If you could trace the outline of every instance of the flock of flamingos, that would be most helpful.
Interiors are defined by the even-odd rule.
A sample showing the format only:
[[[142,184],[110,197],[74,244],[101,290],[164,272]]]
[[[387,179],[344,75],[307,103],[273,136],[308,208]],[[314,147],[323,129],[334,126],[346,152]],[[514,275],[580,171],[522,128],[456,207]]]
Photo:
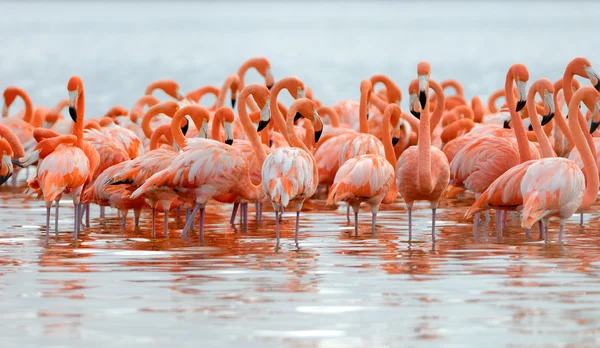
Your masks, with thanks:
[[[400,196],[408,208],[409,240],[412,236],[411,213],[414,201],[429,201],[432,212],[432,238],[435,242],[436,208],[442,198],[461,196],[465,190],[474,193],[477,198],[464,217],[474,216],[473,233],[477,232],[482,212],[489,221],[489,209],[495,210],[495,227],[499,236],[506,226],[508,212],[516,211],[529,239],[531,227],[538,223],[541,237],[548,241],[549,217],[559,217],[561,243],[565,220],[595,203],[599,188],[598,157],[600,150],[600,78],[586,58],[574,58],[556,83],[542,77],[531,83],[528,91],[529,71],[521,63],[509,67],[504,87],[492,95],[485,107],[478,96],[466,101],[461,84],[453,79],[438,83],[432,79],[430,63],[419,62],[416,78],[408,84],[409,114],[399,108],[402,90],[386,75],[375,75],[360,82],[360,101],[344,100],[330,106],[322,105],[298,77],[286,77],[276,81],[265,57],[254,57],[243,63],[236,74],[228,76],[221,88],[205,86],[184,95],[174,80],[161,80],[151,83],[129,111],[117,105],[100,118],[85,121],[85,94],[82,80],[74,75],[67,83],[68,97],[53,108],[34,106],[24,89],[9,86],[4,92],[4,109],[0,122],[1,184],[12,176],[15,187],[17,174],[22,168],[36,165],[36,176],[26,184],[46,205],[46,242],[49,234],[52,203],[56,201],[55,230],[58,234],[59,202],[65,193],[73,199],[75,241],[83,225],[89,226],[89,204],[99,204],[102,218],[106,205],[120,210],[124,224],[128,210],[134,210],[136,226],[144,207],[151,210],[153,236],[157,211],[164,212],[164,232],[167,236],[169,211],[186,209],[186,222],[180,236],[185,237],[199,213],[199,238],[203,241],[205,207],[212,201],[233,204],[231,224],[239,211],[242,228],[248,228],[248,204],[255,203],[257,224],[261,222],[263,203],[272,206],[275,216],[277,247],[279,243],[279,223],[285,209],[296,212],[295,240],[298,244],[299,216],[305,201],[319,192],[327,191],[327,205],[345,202],[350,224],[350,207],[354,213],[354,232],[358,234],[358,215],[361,202],[370,205],[373,234],[380,205],[394,203]],[[264,77],[265,83],[244,84],[245,73],[253,67]],[[18,95],[26,104],[22,112],[8,117],[9,108]],[[295,100],[288,108],[276,99],[284,88]],[[206,95],[216,95],[214,106],[204,107],[199,102]],[[151,94],[159,88],[174,99],[161,100]],[[580,86],[574,75],[588,79],[592,86]],[[507,102],[498,109],[497,100],[503,96]],[[69,118],[61,113],[68,106]],[[567,115],[561,112],[566,103]]]

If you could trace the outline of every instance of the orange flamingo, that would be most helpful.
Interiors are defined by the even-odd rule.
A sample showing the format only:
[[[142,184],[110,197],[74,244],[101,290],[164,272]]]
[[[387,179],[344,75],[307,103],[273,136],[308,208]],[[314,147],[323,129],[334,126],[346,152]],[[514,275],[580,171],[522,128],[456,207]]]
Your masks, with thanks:
[[[6,125],[0,124],[0,139],[1,143],[0,150],[2,153],[2,158],[0,170],[0,185],[4,183],[12,176],[14,171],[13,167],[12,158],[19,158],[24,156],[24,149],[18,138],[12,130],[8,127]]]
[[[340,201],[346,201],[353,208],[355,220],[355,236],[358,236],[358,214],[361,202],[370,204],[372,216],[372,233],[375,233],[377,211],[382,201],[388,196],[390,201],[394,200],[398,193],[395,185],[395,167],[396,159],[393,147],[394,143],[398,141],[398,137],[391,138],[390,124],[398,133],[400,124],[401,112],[397,104],[388,104],[384,112],[383,121],[383,141],[386,158],[375,155],[365,155],[354,157],[343,164],[337,172],[327,200],[328,206]]]
[[[34,113],[34,109],[30,97],[23,89],[16,87],[7,87],[3,93],[4,99],[4,104],[2,112],[2,118],[0,118],[0,123],[5,125],[12,129],[25,149],[27,150],[35,146],[35,142],[33,138],[33,130],[35,127],[31,124]],[[9,108],[18,95],[25,103],[25,109],[23,117],[17,116],[8,117]]]
[[[136,158],[142,155],[144,151],[142,142],[134,132],[118,125],[110,118],[106,117],[100,120],[100,125],[102,128],[102,132],[122,147],[127,153],[130,159]]]
[[[259,186],[255,186],[250,179],[249,166],[240,151],[231,146],[209,139],[196,138],[192,139],[185,139],[178,135],[175,139],[184,151],[171,161],[168,167],[149,178],[142,186],[132,193],[131,198],[135,198],[142,195],[151,188],[169,190],[186,200],[193,200],[196,204],[182,232],[184,238],[193,223],[196,214],[200,211],[200,238],[203,242],[204,222],[204,209],[209,200],[216,196],[229,193],[239,195],[244,199],[251,201],[259,200],[264,196]],[[175,115],[189,115],[193,118],[203,119],[209,117],[208,111],[200,105],[188,105],[179,109]]]
[[[219,92],[219,88],[211,85],[207,85],[187,93],[185,97],[190,100],[194,102],[199,104],[203,97],[211,94],[218,98]],[[212,106],[207,109],[211,111],[216,110],[216,103]]]
[[[145,95],[151,95],[155,90],[159,89],[163,90],[166,94],[179,101],[184,101],[185,97],[180,91],[178,83],[172,80],[168,79],[158,80],[153,82],[148,85],[145,91]]]
[[[396,177],[398,190],[406,203],[409,217],[409,241],[412,236],[412,207],[415,200],[425,200],[430,202],[432,211],[432,240],[435,241],[435,220],[436,210],[441,197],[448,186],[450,173],[448,160],[441,150],[431,145],[431,134],[428,101],[429,85],[436,85],[439,90],[437,108],[443,109],[444,101],[443,92],[438,84],[429,79],[430,71],[430,65],[426,62],[420,62],[417,68],[419,93],[418,99],[421,107],[419,137],[417,145],[409,147],[399,158],[396,165]],[[411,97],[411,113],[416,98]]]
[[[569,104],[568,121],[577,148],[582,155],[585,166],[586,177],[575,163],[565,158],[555,157],[528,161],[512,168],[497,179],[475,202],[464,216],[468,217],[477,212],[496,207],[507,210],[521,210],[521,226],[529,230],[536,221],[541,221],[547,227],[550,216],[558,216],[560,220],[559,242],[562,242],[564,225],[566,219],[573,215],[579,207],[588,207],[596,201],[599,183],[598,170],[595,159],[589,145],[585,139],[578,115],[579,111],[579,104],[583,101],[589,109],[593,109],[600,99],[600,94],[592,87],[583,87],[576,92]],[[548,232],[545,239],[548,240]]]
[[[318,142],[323,127],[314,102],[306,98],[299,98],[292,103],[287,115],[287,130],[291,147],[281,147],[277,149],[266,158],[262,168],[262,188],[266,197],[271,203],[275,212],[277,248],[279,244],[279,213],[291,203],[295,204],[296,216],[295,240],[298,244],[299,217],[304,201],[314,194],[318,185],[318,170],[313,155],[313,143],[310,149],[299,139],[294,130],[294,118],[303,117],[313,124],[315,133],[314,142]]]

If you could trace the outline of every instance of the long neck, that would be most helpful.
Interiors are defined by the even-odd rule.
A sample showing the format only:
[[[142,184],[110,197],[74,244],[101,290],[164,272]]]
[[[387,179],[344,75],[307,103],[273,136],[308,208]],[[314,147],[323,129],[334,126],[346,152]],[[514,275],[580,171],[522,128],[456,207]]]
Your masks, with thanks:
[[[595,159],[588,144],[583,137],[584,133],[589,133],[583,131],[577,115],[579,112],[579,105],[585,93],[581,90],[581,95],[578,91],[578,97],[573,99],[569,104],[569,117],[568,122],[574,139],[575,145],[579,151],[584,164],[584,169],[586,173],[586,188],[581,206],[585,208],[589,206],[595,202],[597,197],[599,184],[598,169]],[[592,92],[589,88],[588,92]]]
[[[211,139],[212,139],[219,142],[223,142],[223,140],[221,135],[222,115],[218,112],[214,114],[212,122],[211,135]]]
[[[288,113],[286,120],[287,130],[290,140],[290,146],[299,148],[305,151],[310,154],[313,153],[307,147],[297,136],[294,130],[294,122],[293,120],[296,112],[295,108],[292,107]],[[310,122],[309,120],[305,119],[304,122]]]
[[[430,79],[429,84],[435,93],[437,102],[434,110],[431,116],[430,123],[430,134],[434,131],[440,121],[444,111],[445,102],[445,98],[442,87],[436,82]]]
[[[22,98],[24,102],[25,106],[25,110],[23,118],[24,121],[31,124],[32,123],[33,113],[33,108],[31,100],[27,93],[24,90],[18,89],[16,94]]]
[[[563,78],[563,94],[566,102],[570,108],[570,103],[572,98],[574,94],[572,85],[573,85],[574,74],[570,66],[565,71]],[[588,132],[583,132],[583,135],[588,143],[589,144],[593,144],[593,140],[591,134]],[[581,120],[586,124],[584,115],[577,108],[577,118]],[[591,151],[594,158],[597,158],[597,152],[595,146],[591,146]],[[569,118],[571,117],[571,113],[569,110]],[[573,137],[575,136],[573,133]]]
[[[340,127],[340,122],[339,117],[337,113],[333,108],[329,107],[322,107],[320,108],[319,109],[319,114],[323,116],[328,115],[330,119],[331,125],[331,126],[336,127]]]
[[[537,140],[540,145],[542,152],[542,157],[545,158],[557,157],[548,138],[542,127],[539,119],[537,115],[535,103],[535,90],[531,88],[527,98],[527,107],[530,121],[536,136]]]
[[[421,193],[431,193],[433,190],[433,183],[431,169],[431,146],[430,123],[430,114],[428,102],[429,102],[429,88],[426,89],[427,102],[421,113],[420,121],[419,136],[417,145],[418,149],[418,161],[417,174],[418,188]]]
[[[262,166],[267,156],[255,127],[247,113],[246,106],[246,101],[249,95],[244,93],[239,96],[238,107],[238,113],[242,127],[256,154],[259,161],[259,165]]]
[[[360,133],[364,133],[365,134],[369,132],[367,115],[368,109],[368,98],[367,94],[361,91],[359,106],[359,115]]]
[[[484,113],[481,101],[479,97],[474,97],[471,102],[471,106],[473,111],[474,116],[473,120],[475,121],[473,122],[481,123],[483,120]]]
[[[182,120],[185,116],[185,114],[181,112],[177,112],[173,117],[171,121],[171,134],[172,132],[173,139],[177,144],[182,151],[185,148],[186,144],[186,139],[180,127],[180,125]]]
[[[83,137],[85,106],[85,95],[84,90],[82,85],[80,88],[80,93],[77,102],[76,108],[77,120],[74,125],[71,133],[77,137],[77,141],[74,146],[81,147],[83,144]]]
[[[502,90],[498,90],[491,95],[488,100],[488,109],[490,113],[496,113],[499,111],[498,110],[495,104],[498,98],[504,95],[505,93],[506,92]]]
[[[455,121],[443,129],[442,133],[440,135],[441,140],[445,144],[454,139],[462,132],[463,133],[469,132],[473,128],[475,124],[471,119],[466,118],[464,119],[460,119]]]
[[[388,103],[381,98],[375,94],[373,93],[371,97],[371,104],[375,106],[379,111],[383,113]]]
[[[164,136],[169,144],[172,144],[173,140],[173,137],[172,137],[170,125],[162,125],[156,129],[153,133],[151,139],[150,137],[150,142],[149,146],[150,150],[152,150],[157,149],[159,145],[159,141],[162,136]]]
[[[391,116],[391,112],[386,112],[388,113],[384,113],[383,124],[383,131],[382,140],[384,147],[386,159],[392,166],[394,169],[394,174],[396,171],[396,158],[395,153],[390,134]],[[395,200],[398,195],[398,191],[396,183],[396,180],[392,180],[392,185],[389,189],[383,201],[387,204],[391,203]],[[401,122],[400,120],[397,121]]]
[[[278,83],[271,89],[271,99],[270,108],[271,118],[274,122],[278,132],[282,134],[285,140],[289,143],[289,135],[287,131],[286,121],[281,113],[279,109],[278,100],[277,102],[278,95],[283,88],[283,86]]]
[[[505,93],[508,107],[513,125],[514,130],[517,141],[521,163],[529,160],[532,158],[524,124],[520,116],[516,111],[516,103],[513,91],[514,77],[511,69],[506,75],[505,86]]]
[[[224,106],[227,93],[228,89],[230,88],[233,81],[233,79],[229,78],[226,79],[226,80],[219,91],[216,103],[216,109],[220,108],[218,107]]]
[[[559,89],[555,89],[555,92],[553,97],[556,107],[554,119],[556,123],[560,130],[567,140],[568,144],[568,148],[571,149],[574,147],[574,139],[562,112],[560,105],[558,102],[558,93]],[[563,93],[564,96],[564,90]]]
[[[8,142],[14,153],[14,157],[19,158],[25,155],[23,146],[22,145],[18,138],[10,128],[4,125],[0,125],[0,136]]]

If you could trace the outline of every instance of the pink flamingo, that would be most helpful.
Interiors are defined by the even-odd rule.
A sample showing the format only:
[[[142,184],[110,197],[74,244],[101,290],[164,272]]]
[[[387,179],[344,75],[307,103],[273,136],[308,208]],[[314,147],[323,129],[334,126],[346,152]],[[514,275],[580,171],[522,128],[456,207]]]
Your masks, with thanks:
[[[542,221],[546,227],[551,216],[558,216],[560,220],[559,242],[562,242],[564,225],[565,220],[574,214],[579,207],[588,207],[596,201],[599,183],[598,170],[596,163],[589,145],[584,139],[584,135],[578,115],[579,111],[579,104],[583,101],[589,109],[593,109],[595,104],[599,102],[600,94],[592,87],[583,87],[576,92],[569,104],[568,121],[577,148],[582,154],[585,165],[586,177],[574,162],[564,158],[554,157],[528,161],[512,168],[501,176],[478,198],[464,216],[467,217],[492,207],[508,210],[521,210],[521,226],[529,230],[536,221]],[[548,240],[548,232],[545,239]]]
[[[294,120],[298,115],[310,121],[314,125],[315,143],[319,140],[322,124],[314,102],[306,98],[299,98],[292,103],[287,115],[287,130],[291,147],[281,147],[277,149],[266,158],[262,168],[262,188],[266,197],[271,203],[275,212],[277,247],[279,246],[279,213],[291,203],[295,204],[296,214],[295,243],[298,244],[299,217],[304,201],[314,194],[318,185],[318,170],[313,155],[313,148],[309,149],[297,136],[294,130]]]
[[[155,174],[151,177],[130,196],[134,198],[139,197],[151,188],[166,190],[178,195],[185,200],[193,200],[196,204],[182,232],[184,238],[193,223],[196,214],[200,211],[200,238],[203,242],[204,220],[204,209],[209,200],[216,196],[230,193],[239,195],[244,199],[252,201],[263,198],[263,194],[259,186],[255,186],[251,181],[248,163],[243,156],[240,151],[231,146],[209,139],[196,138],[192,139],[187,139],[177,136],[175,140],[184,151],[174,158],[167,168]],[[196,119],[209,118],[208,110],[199,105],[187,105],[178,110],[174,118],[180,115],[189,115]]]
[[[345,162],[338,171],[328,196],[327,204],[331,205],[340,201],[346,201],[353,208],[355,220],[355,236],[358,236],[358,214],[360,205],[363,201],[370,204],[372,216],[372,233],[375,233],[377,211],[382,201],[387,197],[392,203],[398,193],[395,184],[395,167],[396,159],[393,147],[398,138],[391,138],[390,124],[394,127],[396,132],[399,132],[401,113],[400,108],[395,104],[388,104],[383,114],[383,141],[386,157],[381,157],[377,155],[364,155],[355,157]]]
[[[409,217],[409,241],[412,236],[412,207],[415,200],[425,200],[430,202],[432,211],[432,240],[435,241],[435,216],[437,207],[442,196],[448,185],[450,173],[448,160],[441,150],[431,145],[431,136],[429,108],[427,104],[429,86],[433,82],[429,79],[430,71],[430,65],[426,62],[420,62],[417,67],[419,90],[419,102],[421,107],[419,136],[417,145],[409,147],[399,158],[396,165],[396,177],[398,190],[406,203]],[[440,86],[440,92],[438,96],[437,108],[444,108],[443,93]],[[411,95],[411,110],[415,100]]]

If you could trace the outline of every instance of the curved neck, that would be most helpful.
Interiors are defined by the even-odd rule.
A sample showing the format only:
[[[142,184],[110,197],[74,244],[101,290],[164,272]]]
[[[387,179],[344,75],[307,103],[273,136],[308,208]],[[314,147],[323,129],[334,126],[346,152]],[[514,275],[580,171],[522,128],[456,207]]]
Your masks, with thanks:
[[[383,127],[382,142],[384,146],[386,160],[393,166],[395,172],[396,164],[396,157],[390,133],[391,133],[392,117],[393,112],[384,112],[383,119]],[[400,113],[398,109],[398,113],[395,116],[395,123],[400,122]]]
[[[340,127],[340,123],[339,116],[335,110],[333,108],[325,106],[321,106],[318,110],[319,115],[324,116],[329,116],[330,122],[331,122],[331,126],[336,127]]]
[[[441,84],[443,89],[450,88],[454,88],[455,92],[455,94],[460,96],[464,96],[464,90],[463,86],[457,81],[452,79],[451,80],[447,80],[442,82],[442,84]]]
[[[417,178],[418,188],[421,193],[431,193],[433,190],[433,184],[431,170],[431,140],[429,103],[429,86],[426,89],[426,102],[425,106],[421,112],[419,130],[419,134],[417,146],[418,150],[418,157]],[[440,108],[439,103],[437,108]]]
[[[536,111],[535,98],[536,92],[532,85],[529,91],[526,104],[529,115],[529,118],[537,139],[542,151],[542,157],[545,158],[557,157],[548,138],[542,127]]]
[[[221,108],[219,107],[224,106],[227,93],[228,89],[230,89],[234,81],[238,77],[235,75],[228,77],[222,86],[218,93],[217,100],[215,104],[216,109]]]
[[[475,123],[470,119],[460,119],[455,121],[446,127],[444,129],[440,135],[441,141],[445,144],[458,137],[459,134],[464,133],[462,134],[469,132],[473,127],[474,129]]]
[[[430,134],[434,131],[440,121],[444,111],[445,102],[445,98],[443,90],[439,84],[435,81],[430,79],[429,81],[429,85],[433,90],[436,96],[436,100],[437,100],[435,108],[431,116],[430,123]]]
[[[294,117],[296,113],[296,109],[293,104],[291,108],[290,108],[286,118],[287,131],[290,139],[289,143],[291,147],[296,147],[301,149],[305,151],[310,154],[312,154],[312,151],[308,149],[306,145],[298,138],[294,129]],[[304,122],[312,122],[307,119],[305,119]],[[314,143],[314,136],[313,141]]]
[[[221,114],[217,112],[213,116],[211,131],[211,139],[212,139],[219,142],[223,142],[223,139],[221,135],[221,129],[223,120]]]
[[[23,102],[24,102],[25,108],[23,119],[26,122],[31,124],[32,123],[33,113],[33,108],[32,103],[30,98],[26,92],[20,88],[16,88],[16,95],[22,98]]]
[[[504,90],[497,90],[489,97],[488,102],[488,109],[490,113],[495,113],[499,112],[495,104],[497,100],[498,99],[502,96],[504,96],[505,92]]]
[[[267,155],[262,145],[256,129],[249,116],[246,109],[246,100],[250,97],[250,93],[247,92],[247,90],[243,90],[239,97],[238,106],[238,115],[243,129],[255,152],[259,161],[259,165],[262,167]]]
[[[382,114],[388,104],[388,102],[384,101],[382,98],[377,95],[373,93],[370,100],[371,104],[375,106]]]
[[[571,149],[574,147],[574,142],[572,134],[564,117],[559,103],[558,102],[558,93],[562,88],[555,86],[555,92],[553,98],[555,105],[555,115],[553,119],[560,130],[567,140],[568,144],[568,148]]]
[[[159,126],[151,135],[149,147],[151,151],[152,150],[157,149],[159,145],[159,141],[162,136],[164,136],[169,144],[173,143],[172,131],[171,130],[171,125],[165,125],[167,124]]]
[[[186,115],[186,114],[182,112],[178,112],[172,117],[170,128],[171,128],[171,132],[173,139],[177,144],[182,151],[186,145],[186,138],[182,131],[180,127],[181,122]],[[151,138],[152,134],[150,137]]]
[[[529,160],[532,158],[525,128],[521,116],[517,114],[515,97],[513,92],[514,76],[511,68],[507,74],[505,82],[505,93],[507,104],[513,125],[514,132],[517,139],[518,146],[521,163]]]
[[[474,116],[473,120],[475,121],[473,122],[481,123],[483,120],[484,113],[481,101],[479,97],[474,97],[471,102],[471,106],[473,111]]]
[[[579,112],[579,105],[586,95],[596,93],[591,87],[587,87],[579,90],[569,104],[568,114],[569,116],[568,121],[575,143],[575,145],[579,151],[584,164],[584,169],[586,173],[586,188],[581,206],[584,208],[589,206],[595,202],[597,197],[599,184],[598,169],[596,161],[588,144],[584,139],[583,135],[588,132],[583,131],[577,116]]]
[[[279,102],[277,101],[278,95],[283,88],[287,87],[278,82],[271,88],[271,97],[270,110],[271,118],[275,125],[277,131],[282,134],[284,138],[288,143],[290,142],[285,119],[280,111],[279,106]]]
[[[210,85],[206,85],[208,86],[205,86],[188,93],[186,96],[186,98],[191,100],[197,103],[199,103],[202,98],[203,97],[208,94],[213,94],[218,98],[220,91],[217,87]]]
[[[21,143],[18,138],[10,128],[5,125],[0,124],[0,136],[6,140],[9,144],[14,154],[14,157],[19,158],[25,155],[24,149]]]

